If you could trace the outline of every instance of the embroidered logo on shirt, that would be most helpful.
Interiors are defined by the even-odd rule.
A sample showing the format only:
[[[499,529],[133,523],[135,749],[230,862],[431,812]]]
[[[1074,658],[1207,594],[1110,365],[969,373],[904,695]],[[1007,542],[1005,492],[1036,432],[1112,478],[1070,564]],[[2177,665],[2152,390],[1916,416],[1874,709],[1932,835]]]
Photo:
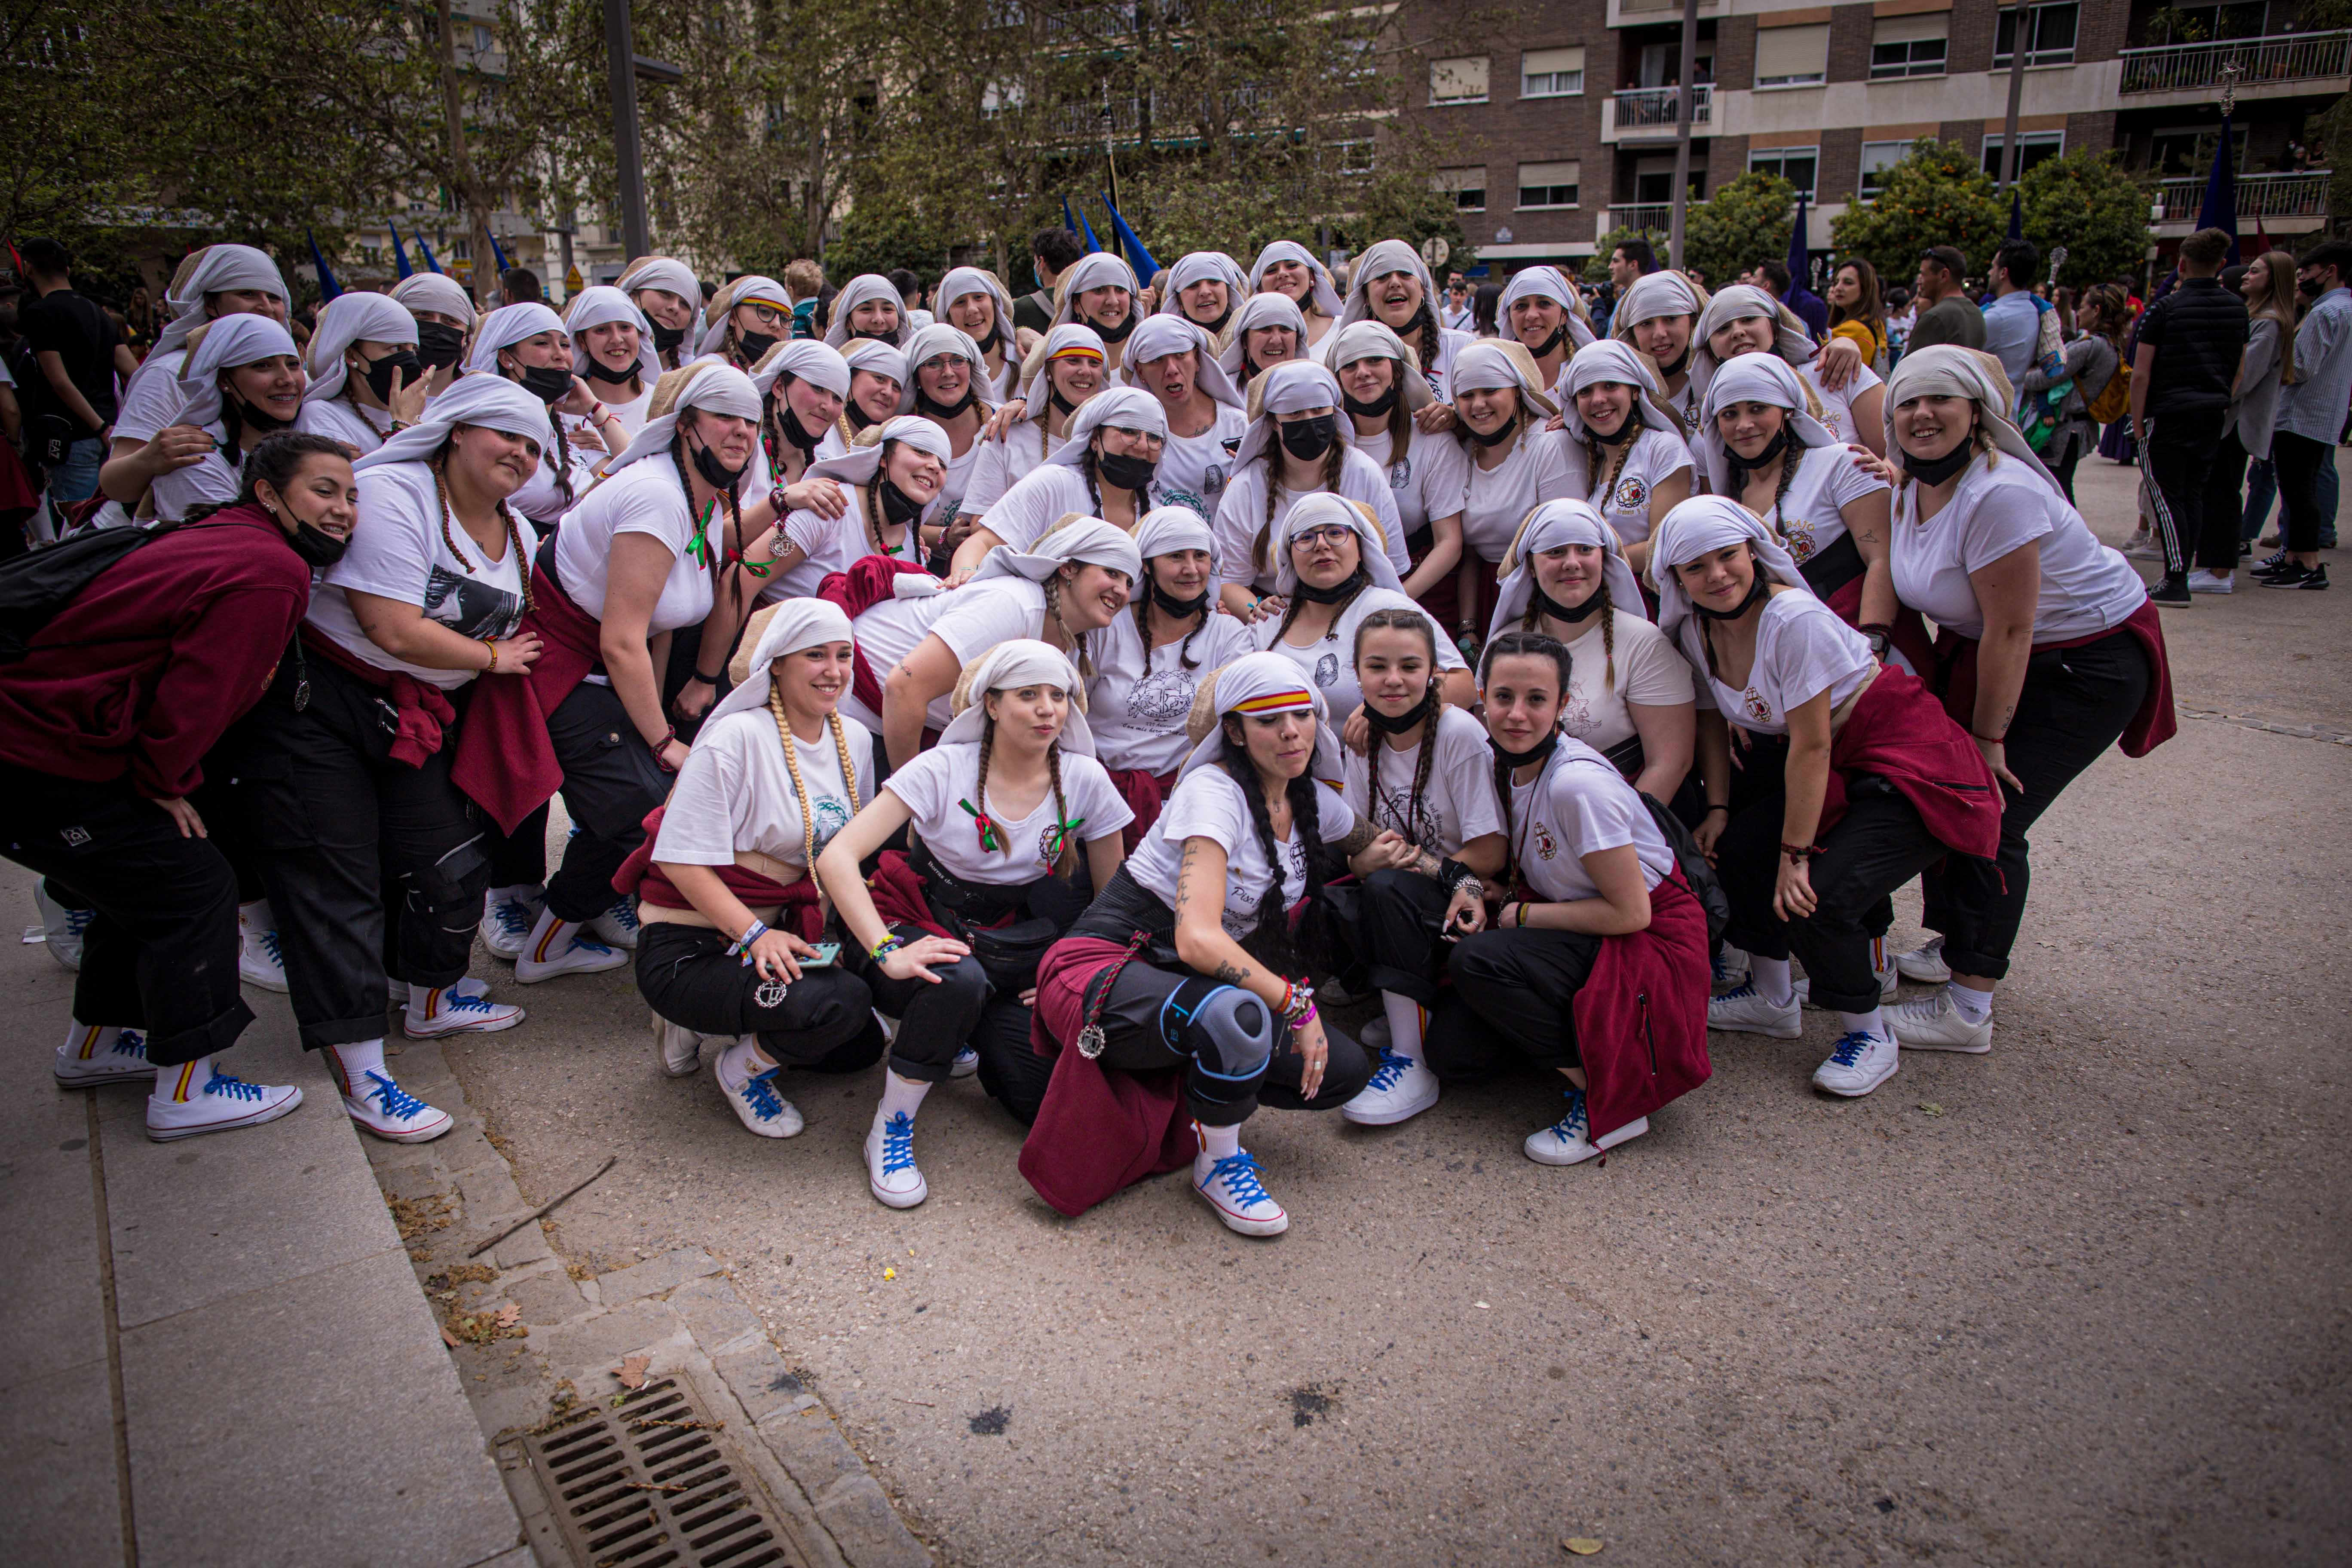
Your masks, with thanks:
[[[1534,824],[1534,836],[1538,858],[1545,861],[1549,861],[1556,858],[1559,847],[1546,826],[1539,821]]]
[[[772,1009],[781,1005],[788,994],[788,984],[785,981],[770,979],[761,982],[755,988],[752,997],[755,1006],[764,1009]]]
[[[60,829],[60,836],[68,847],[79,848],[89,845],[92,840],[92,836],[85,826],[74,826]]]
[[[1745,689],[1744,695],[1746,710],[1749,716],[1762,722],[1770,722],[1774,717],[1773,709],[1752,686]]]
[[[1649,487],[1638,477],[1625,476],[1615,490],[1612,509],[1622,512],[1633,512],[1643,510],[1646,506],[1650,492]]]
[[[1169,668],[1148,676],[1129,691],[1127,718],[1131,728],[1150,733],[1169,733],[1183,727],[1189,718],[1196,689],[1195,673]]]
[[[1816,548],[1814,529],[1808,521],[1782,519],[1780,522],[1780,531],[1793,560],[1801,563],[1811,557]]]

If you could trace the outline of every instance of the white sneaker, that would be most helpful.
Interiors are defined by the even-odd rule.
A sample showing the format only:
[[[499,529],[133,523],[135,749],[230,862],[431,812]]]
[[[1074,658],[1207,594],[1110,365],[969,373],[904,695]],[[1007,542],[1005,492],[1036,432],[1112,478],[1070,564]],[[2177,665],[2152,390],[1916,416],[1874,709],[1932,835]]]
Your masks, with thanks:
[[[1797,1038],[1802,1035],[1801,1009],[1794,995],[1785,1005],[1776,1005],[1761,995],[1752,984],[1744,984],[1731,992],[1709,999],[1707,1010],[1708,1029],[1757,1034],[1780,1038]]]
[[[1563,1166],[1581,1163],[1648,1131],[1647,1117],[1639,1118],[1612,1131],[1596,1142],[1590,1139],[1586,1098],[1582,1090],[1571,1089],[1566,1091],[1570,1109],[1559,1121],[1528,1137],[1522,1146],[1528,1158],[1541,1163]]]
[[[85,935],[96,911],[69,909],[56,901],[49,894],[46,879],[38,879],[34,885],[34,895],[45,934],[45,945],[50,956],[63,968],[79,971]]]
[[[1877,973],[1882,1000],[1890,999],[1895,995],[1901,973],[1898,958],[1890,952],[1886,966]],[[1816,1005],[1810,1000],[1810,976],[1801,976],[1792,980],[1792,989],[1801,1007],[1811,1007]]]
[[[1831,1056],[1816,1070],[1811,1079],[1815,1088],[1849,1099],[1868,1094],[1895,1072],[1900,1056],[1895,1040],[1889,1036],[1856,1031],[1843,1036]]]
[[[274,929],[257,927],[240,919],[239,973],[242,983],[284,994],[289,991],[278,931]]]
[[[2164,557],[2163,550],[2151,531],[2143,529],[2130,536],[2122,551],[2126,557],[2134,559],[2163,561]]]
[[[1916,982],[1941,984],[1950,982],[1951,973],[1943,957],[1943,938],[1938,935],[1931,938],[1918,948],[1897,955],[1896,965],[1902,977]]]
[[[525,1010],[519,1006],[491,1002],[480,994],[454,987],[428,992],[425,1006],[421,1012],[414,996],[404,1007],[404,1032],[409,1038],[425,1039],[459,1032],[495,1033],[515,1026],[526,1019]]]
[[[584,929],[607,946],[625,951],[634,951],[637,943],[640,922],[633,899],[623,898],[606,911],[585,923]]]
[[[1195,1157],[1193,1188],[1228,1227],[1244,1236],[1265,1237],[1281,1234],[1287,1229],[1287,1215],[1263,1187],[1254,1158],[1244,1150],[1213,1162],[1204,1153]]]
[[[485,910],[479,933],[486,948],[496,956],[510,961],[520,958],[544,906],[541,900],[509,898],[501,900],[492,893],[485,895]]]
[[[698,1032],[665,1019],[657,1013],[650,1016],[656,1058],[663,1071],[672,1078],[690,1076],[698,1070],[701,1037]]]
[[[519,984],[535,984],[568,973],[599,973],[620,967],[630,962],[628,954],[587,936],[588,925],[580,926],[565,946],[557,949],[551,918],[542,912],[539,929],[533,931],[529,950],[515,960],[515,977]]]
[[[913,1121],[903,1110],[885,1121],[877,1118],[866,1135],[863,1152],[868,1170],[870,1189],[878,1201],[890,1207],[903,1209],[918,1205],[928,1197],[927,1184],[916,1164],[912,1149]]]
[[[2234,577],[2223,575],[2200,568],[2189,573],[2187,579],[2188,591],[2193,594],[2229,595],[2234,592]]]
[[[186,1100],[162,1099],[152,1093],[146,1103],[145,1124],[150,1140],[162,1142],[260,1124],[288,1114],[300,1105],[303,1094],[299,1087],[258,1085],[246,1082],[214,1068],[210,1079],[200,1085],[190,1084]],[[184,1075],[179,1068],[159,1071],[158,1085]],[[201,1064],[188,1064],[200,1071]]]
[[[962,1079],[975,1075],[979,1068],[979,1057],[976,1049],[968,1046],[959,1051],[951,1065],[950,1075],[951,1079]]]
[[[53,1071],[57,1082],[70,1088],[153,1078],[156,1069],[146,1060],[146,1042],[142,1030],[77,1025],[66,1044],[57,1049]]]
[[[1383,1047],[1379,1052],[1379,1066],[1364,1089],[1339,1108],[1343,1118],[1359,1125],[1381,1126],[1400,1123],[1427,1109],[1438,1100],[1442,1088],[1435,1075],[1424,1063]]]
[[[1727,943],[1711,962],[1711,986],[1719,991],[1730,990],[1745,983],[1749,973],[1751,957],[1747,952]]]
[[[777,1139],[789,1138],[803,1131],[805,1124],[802,1112],[777,1092],[776,1082],[781,1068],[772,1068],[731,1081],[724,1054],[713,1073],[726,1100],[744,1126],[757,1136]]]
[[[429,1141],[447,1132],[453,1123],[449,1115],[406,1093],[384,1072],[370,1070],[362,1073],[358,1095],[343,1095],[343,1106],[352,1120],[364,1130],[391,1142],[413,1143]]]
[[[1903,1048],[1954,1051],[1973,1054],[1988,1053],[1992,1047],[1992,1019],[1989,1015],[1983,1022],[1973,1024],[1967,1020],[1947,993],[1940,991],[1930,996],[1897,1005],[1886,1010],[1887,1021]]]

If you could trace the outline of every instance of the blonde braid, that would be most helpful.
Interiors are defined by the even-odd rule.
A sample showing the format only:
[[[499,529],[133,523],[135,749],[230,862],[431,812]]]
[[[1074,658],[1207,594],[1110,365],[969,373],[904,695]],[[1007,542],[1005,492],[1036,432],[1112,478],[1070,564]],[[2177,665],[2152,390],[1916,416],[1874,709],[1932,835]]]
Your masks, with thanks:
[[[779,684],[772,679],[769,700],[803,824],[803,843],[806,874],[819,890],[821,921],[825,909],[825,894],[817,876],[814,811],[797,761],[795,743]],[[846,742],[843,722],[837,711],[826,716],[836,747],[851,812],[855,813],[857,795],[856,774]]]

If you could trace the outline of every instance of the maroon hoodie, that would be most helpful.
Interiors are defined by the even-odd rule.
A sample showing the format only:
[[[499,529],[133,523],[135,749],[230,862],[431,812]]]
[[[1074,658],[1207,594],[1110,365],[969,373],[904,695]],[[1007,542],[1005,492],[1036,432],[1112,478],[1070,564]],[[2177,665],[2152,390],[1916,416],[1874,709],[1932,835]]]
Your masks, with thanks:
[[[0,666],[0,763],[65,778],[98,783],[130,777],[140,792],[152,797],[184,797],[202,782],[201,761],[227,728],[259,701],[309,604],[311,569],[295,553],[280,527],[255,506],[232,506],[138,548],[101,574],[33,637],[24,660]]]

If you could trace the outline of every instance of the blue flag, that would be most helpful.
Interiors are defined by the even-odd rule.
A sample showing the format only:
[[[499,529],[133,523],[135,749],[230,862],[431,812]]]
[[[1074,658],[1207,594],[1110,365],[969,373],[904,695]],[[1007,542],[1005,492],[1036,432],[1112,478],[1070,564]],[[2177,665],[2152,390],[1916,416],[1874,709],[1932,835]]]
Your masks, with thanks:
[[[1061,202],[1066,231],[1075,236],[1079,232],[1077,223],[1074,220],[1067,198],[1064,197]]]
[[[387,226],[391,236],[395,256],[396,279],[404,279],[413,275],[415,270],[408,258],[405,248],[401,240],[395,226],[388,223]]]
[[[442,273],[443,269],[431,251],[428,243],[421,231],[417,231],[415,237],[418,247],[427,268],[434,273]]]
[[[2024,238],[2021,193],[2017,186],[2011,185],[2012,205],[2007,238],[2011,240],[2020,240]]]
[[[509,261],[494,234],[488,234],[488,237],[492,246],[495,259],[501,273],[509,269]]]
[[[1117,237],[1125,247],[1139,279],[1148,280],[1159,271],[1158,264],[1143,243],[1118,211],[1106,193],[1099,193],[1102,196]]]
[[[1814,338],[1825,336],[1829,326],[1827,304],[1807,288],[1810,279],[1810,258],[1807,239],[1806,196],[1801,190],[1798,193],[1797,207],[1786,264],[1790,275],[1790,290],[1786,305],[1803,321]]]
[[[311,231],[306,228],[306,235],[312,255],[320,287],[322,302],[331,301],[342,291],[336,280]]]
[[[2213,162],[2198,218],[2198,228],[2221,228],[2231,237],[2226,260],[2232,265],[2241,261],[2232,163],[2231,116],[2223,115]]]
[[[1106,248],[1101,246],[1085,215],[1082,206],[1076,214],[1081,231],[1089,253],[1100,251]]]

